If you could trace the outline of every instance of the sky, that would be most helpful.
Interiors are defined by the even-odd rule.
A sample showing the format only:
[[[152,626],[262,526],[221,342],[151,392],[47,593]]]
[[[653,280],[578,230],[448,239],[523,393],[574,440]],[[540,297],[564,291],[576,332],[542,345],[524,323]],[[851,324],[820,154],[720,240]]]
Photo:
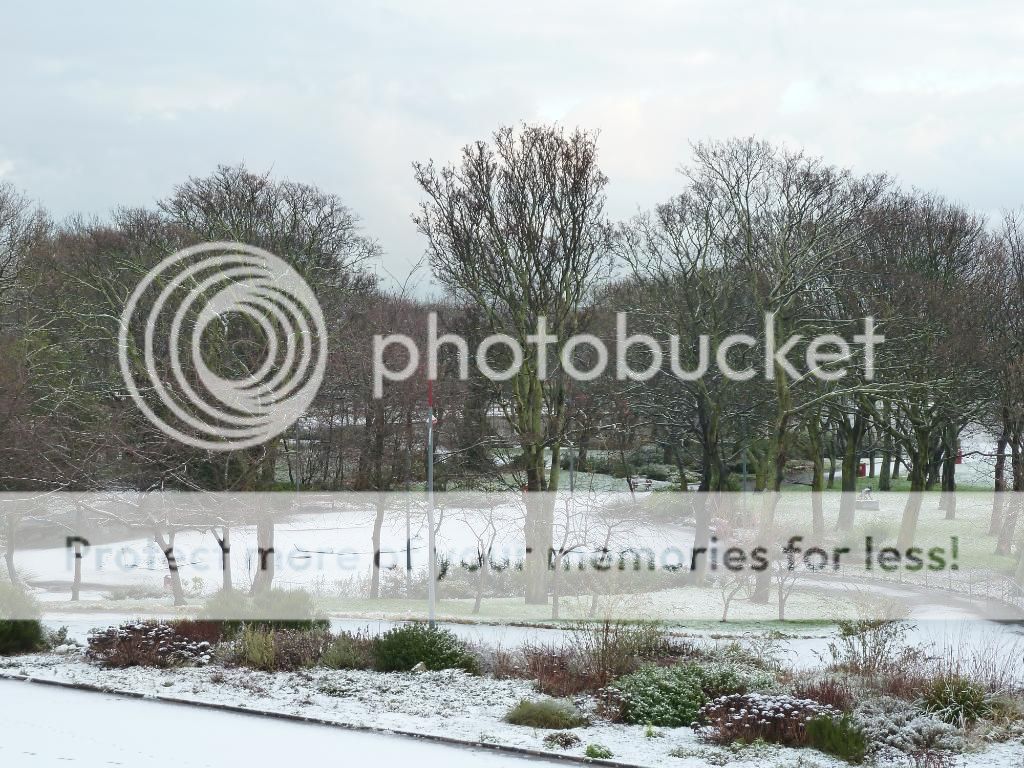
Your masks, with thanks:
[[[500,2],[200,2],[11,3],[0,14],[0,174],[60,217],[75,214],[104,216],[116,205],[150,205],[190,176],[209,174],[219,163],[237,164],[336,192],[361,217],[365,233],[379,241],[385,253],[377,269],[386,282],[403,281],[423,254],[424,244],[410,220],[420,198],[410,166],[414,160],[453,161],[464,143],[486,137],[500,124],[542,121],[599,130],[600,163],[609,178],[608,211],[617,220],[652,207],[682,189],[679,173],[695,141],[753,135],[807,150],[860,172],[889,172],[903,184],[939,192],[989,215],[1024,204],[1024,4],[1012,2],[578,2],[567,0]],[[432,291],[428,274],[418,271],[417,291]]]

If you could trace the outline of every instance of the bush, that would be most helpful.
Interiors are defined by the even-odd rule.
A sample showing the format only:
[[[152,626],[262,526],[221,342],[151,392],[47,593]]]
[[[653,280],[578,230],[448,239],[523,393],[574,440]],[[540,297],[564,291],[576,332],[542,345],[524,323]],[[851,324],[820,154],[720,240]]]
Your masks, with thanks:
[[[855,724],[849,715],[844,715],[838,719],[827,716],[816,717],[806,724],[806,733],[810,746],[820,751],[852,763],[862,763],[867,752],[867,741],[864,734]]]
[[[575,734],[569,731],[558,731],[544,736],[543,743],[548,749],[570,749],[579,746],[582,742],[580,738]]]
[[[862,701],[854,710],[854,721],[866,736],[871,750],[886,748],[906,754],[911,754],[918,751],[933,751],[937,750],[960,751],[964,745],[963,737],[953,726],[927,714],[923,713],[912,704],[893,697],[879,697]]]
[[[670,727],[690,725],[694,720],[698,711],[707,701],[727,694],[744,693],[752,687],[752,682],[758,686],[775,682],[767,673],[745,671],[727,664],[705,664],[687,663],[671,667],[647,666],[618,680],[605,691],[605,703],[617,702],[622,718],[628,723]]]
[[[89,633],[86,657],[107,667],[118,668],[138,666],[169,667],[183,665],[206,665],[213,657],[213,644],[203,640],[198,641],[178,634],[172,624],[149,620],[151,621],[126,622],[117,627],[113,627]]]
[[[807,723],[822,716],[833,718],[841,714],[831,707],[812,701],[786,695],[735,694],[717,698],[702,707],[698,713],[699,721],[705,724],[697,726],[701,736],[712,743],[727,744],[735,742],[750,743],[758,740],[790,746],[806,746],[809,742],[806,730]]]
[[[985,689],[980,685],[966,678],[958,676],[939,677],[933,681],[923,696],[924,709],[947,723],[964,727],[986,716],[988,712],[988,699]]]
[[[43,649],[45,645],[44,632],[41,623],[37,620],[20,620],[0,619],[0,656],[31,652]]]
[[[424,624],[407,624],[390,630],[377,638],[373,645],[375,665],[380,671],[408,671],[422,662],[428,670],[461,669],[472,674],[479,674],[479,665],[476,659],[453,633],[447,630],[433,629]]]
[[[670,465],[656,464],[648,464],[637,467],[637,474],[656,481],[668,481],[671,475],[673,469]]]
[[[561,730],[588,725],[588,719],[580,712],[571,701],[566,700],[546,699],[539,701],[531,701],[523,699],[514,708],[507,713],[504,719],[511,724],[537,728]]]
[[[208,642],[212,647],[221,642],[224,636],[224,625],[223,621],[210,620],[182,619],[171,622],[171,626],[178,637],[197,642]]]
[[[373,639],[367,637],[360,633],[347,633],[343,632],[332,640],[325,650],[320,660],[322,666],[332,669],[371,669],[374,665]]]
[[[587,758],[594,759],[610,759],[614,757],[613,752],[608,748],[600,744],[592,743],[587,745],[584,753]]]
[[[44,631],[39,619],[39,609],[35,600],[18,586],[7,582],[0,582],[0,655],[9,655],[37,651],[45,647]]]

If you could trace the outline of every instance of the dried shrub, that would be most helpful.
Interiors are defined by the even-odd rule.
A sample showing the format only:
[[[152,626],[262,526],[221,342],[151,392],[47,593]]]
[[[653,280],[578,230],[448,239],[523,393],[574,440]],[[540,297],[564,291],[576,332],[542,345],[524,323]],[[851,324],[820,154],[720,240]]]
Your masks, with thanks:
[[[825,678],[814,682],[800,683],[794,686],[793,693],[797,698],[808,699],[827,705],[844,712],[852,712],[856,699],[855,693],[847,681],[833,678]]]
[[[88,638],[86,657],[107,667],[120,668],[135,666],[166,667],[184,665],[203,665],[209,663],[213,654],[213,645],[206,640],[198,641],[179,635],[173,625],[156,621],[127,622],[119,626],[92,632]]]
[[[579,746],[582,742],[579,736],[569,731],[557,731],[544,737],[543,742],[544,746],[550,749],[570,749]]]
[[[505,675],[533,679],[542,693],[559,697],[572,696],[586,692],[593,693],[605,688],[615,679],[635,671],[645,665],[671,663],[680,659],[697,655],[699,651],[691,644],[672,640],[657,623],[637,623],[606,621],[577,624],[569,634],[565,645],[528,645],[517,655],[502,659]]]
[[[796,747],[808,745],[807,724],[816,718],[823,717],[835,718],[840,716],[840,712],[832,707],[813,701],[786,695],[767,695],[748,693],[719,697],[700,708],[697,717],[700,724],[695,724],[701,737],[713,743],[726,744],[735,742],[750,743],[758,740]]]

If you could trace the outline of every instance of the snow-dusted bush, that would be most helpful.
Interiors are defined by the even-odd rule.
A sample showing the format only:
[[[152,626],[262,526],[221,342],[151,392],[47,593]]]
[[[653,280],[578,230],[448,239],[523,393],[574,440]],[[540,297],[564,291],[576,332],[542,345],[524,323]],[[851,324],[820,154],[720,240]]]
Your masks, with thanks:
[[[582,742],[581,738],[570,731],[556,731],[545,736],[543,740],[543,745],[550,749],[570,749],[579,746]]]
[[[923,750],[936,750],[959,751],[965,747],[964,737],[951,725],[922,711],[912,703],[891,697],[867,699],[857,706],[854,713],[854,720],[864,733],[873,749],[889,748],[908,754]]]
[[[986,716],[988,712],[988,697],[984,687],[964,677],[958,676],[945,676],[932,680],[923,697],[924,709],[945,722],[964,727]]]
[[[213,656],[213,645],[207,641],[197,641],[177,633],[171,624],[154,621],[124,622],[121,626],[91,632],[88,638],[87,658],[109,667],[151,666],[164,667],[183,665],[204,665],[210,662]]]
[[[755,688],[772,687],[776,679],[767,672],[719,662],[705,663],[687,663],[669,667],[646,666],[631,674],[619,678],[603,692],[606,705],[616,704],[623,720],[629,723],[674,727],[688,725],[693,721],[700,707],[710,700],[726,694],[743,693]]]
[[[749,694],[734,694],[717,698],[700,708],[697,714],[698,723],[694,723],[701,736],[708,741],[721,744],[736,742],[750,743],[758,740],[790,746],[803,746],[808,745],[807,724],[819,717],[839,718],[842,714],[832,707],[813,701],[786,695]]]
[[[701,706],[708,700],[701,686],[701,678],[687,665],[674,667],[646,666],[631,674],[621,677],[604,691],[605,702],[617,704],[623,720],[628,723],[673,727],[689,725],[694,719]]]

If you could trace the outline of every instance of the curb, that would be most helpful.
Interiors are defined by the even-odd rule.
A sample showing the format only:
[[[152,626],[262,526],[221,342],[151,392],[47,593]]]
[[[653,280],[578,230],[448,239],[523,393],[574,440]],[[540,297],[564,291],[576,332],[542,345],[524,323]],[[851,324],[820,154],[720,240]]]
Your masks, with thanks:
[[[480,749],[534,759],[578,765],[602,765],[614,768],[645,768],[641,765],[609,759],[598,759],[548,752],[528,747],[471,741],[435,734],[425,734],[381,727],[340,722],[318,717],[254,709],[231,704],[186,700],[158,694],[151,694],[102,686],[89,683],[71,682],[0,672],[0,680],[6,680],[117,696],[121,697],[225,712],[263,717],[312,725],[327,726],[350,731],[420,740],[465,749]]]

